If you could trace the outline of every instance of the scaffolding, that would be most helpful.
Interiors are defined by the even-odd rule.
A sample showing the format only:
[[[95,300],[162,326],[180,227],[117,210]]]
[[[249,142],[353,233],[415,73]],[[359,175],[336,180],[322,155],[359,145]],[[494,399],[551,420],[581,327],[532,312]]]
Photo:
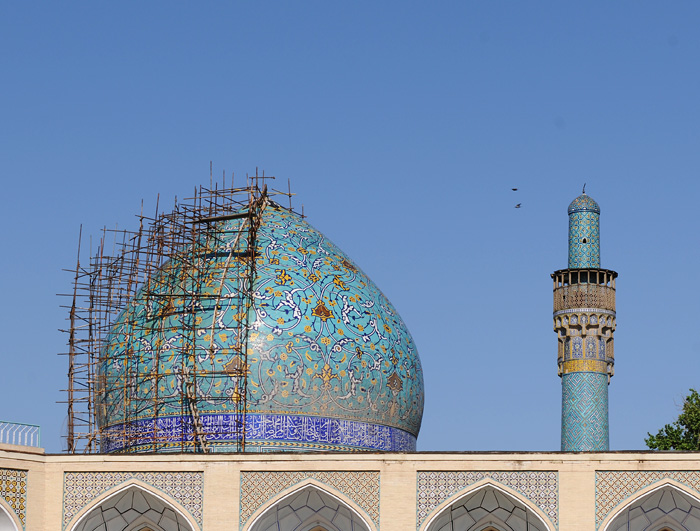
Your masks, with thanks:
[[[235,404],[234,421],[228,424],[226,451],[246,451],[246,415],[248,400],[248,335],[254,319],[254,292],[257,242],[263,211],[271,202],[280,209],[283,196],[292,212],[292,193],[273,189],[266,184],[275,177],[262,175],[246,176],[245,187],[226,186],[225,175],[222,183],[212,186],[210,167],[210,187],[199,186],[192,197],[176,203],[171,212],[159,213],[157,204],[155,215],[149,218],[141,212],[137,231],[105,229],[87,263],[81,262],[82,228],[79,240],[77,264],[72,272],[73,291],[65,295],[71,302],[62,307],[68,309],[68,367],[66,452],[71,453],[175,451],[188,452],[212,452],[212,439],[222,438],[203,422],[199,408],[202,403],[210,404],[220,400]],[[227,288],[225,305],[237,308],[235,331],[228,328],[233,355],[224,367],[213,364],[214,339],[220,332],[224,282]],[[173,326],[176,318],[179,342],[173,342],[166,351],[144,346],[143,335],[153,333],[154,326]],[[124,377],[119,380],[119,389],[105,377],[104,365],[114,353],[114,323],[119,323],[121,334],[117,352]],[[158,419],[177,406],[182,420],[181,437],[177,442],[163,436]],[[161,356],[168,355],[170,366],[175,368],[176,392],[162,393]],[[223,376],[236,385],[229,396],[217,397],[210,391]],[[124,421],[105,428],[103,420],[109,411]],[[134,428],[137,419],[149,418],[149,422]],[[150,356],[148,365],[143,363],[143,355]]]

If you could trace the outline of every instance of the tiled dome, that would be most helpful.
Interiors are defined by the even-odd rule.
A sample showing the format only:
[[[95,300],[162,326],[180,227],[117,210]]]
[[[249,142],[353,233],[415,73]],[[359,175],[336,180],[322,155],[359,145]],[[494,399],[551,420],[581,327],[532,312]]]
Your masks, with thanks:
[[[589,195],[583,193],[571,202],[568,208],[568,213],[569,215],[575,212],[594,212],[600,215],[600,208],[596,201],[592,199]]]
[[[407,327],[386,297],[352,260],[298,215],[269,201],[262,212],[262,222],[257,233],[256,272],[247,348],[249,376],[246,421],[246,451],[289,450],[368,450],[413,451],[421,423],[424,392],[420,359]],[[104,451],[174,451],[184,436],[186,406],[182,404],[183,366],[205,367],[213,377],[199,380],[196,406],[204,427],[209,431],[209,448],[219,452],[233,449],[226,426],[235,421],[236,386],[230,372],[241,364],[236,333],[241,310],[237,305],[235,279],[222,264],[242,221],[233,219],[220,222],[217,231],[219,252],[210,253],[212,276],[198,279],[192,288],[220,303],[219,309],[213,303],[197,308],[195,351],[206,353],[196,361],[176,354],[176,346],[183,343],[178,307],[186,303],[177,297],[166,297],[168,308],[157,308],[137,296],[117,320],[110,333],[98,376],[102,386],[99,419]],[[136,415],[125,413],[123,404],[130,371],[158,373],[157,384],[144,381],[138,385]],[[168,261],[155,277],[182,274],[183,264]],[[140,345],[138,354],[125,361],[128,342]],[[126,431],[134,436],[127,447],[116,434]],[[154,393],[158,393],[158,406],[154,406]]]

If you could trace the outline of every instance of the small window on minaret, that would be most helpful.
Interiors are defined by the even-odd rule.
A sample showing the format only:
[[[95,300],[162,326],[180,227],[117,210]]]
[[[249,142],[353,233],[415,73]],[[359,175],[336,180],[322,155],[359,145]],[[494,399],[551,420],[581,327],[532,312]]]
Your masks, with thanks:
[[[585,243],[583,244],[587,243],[587,238],[583,238],[582,241],[582,243]]]

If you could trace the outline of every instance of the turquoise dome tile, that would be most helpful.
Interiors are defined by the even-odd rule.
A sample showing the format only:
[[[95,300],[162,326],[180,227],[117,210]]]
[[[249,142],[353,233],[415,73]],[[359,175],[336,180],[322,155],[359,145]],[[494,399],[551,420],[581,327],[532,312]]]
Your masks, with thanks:
[[[583,193],[571,202],[568,208],[568,214],[571,214],[575,212],[594,212],[600,215],[600,208],[596,201],[592,199],[589,195]]]
[[[255,452],[271,448],[349,450],[414,450],[421,422],[424,392],[421,365],[412,337],[397,311],[379,289],[347,255],[296,214],[268,202],[257,235],[256,272],[248,338],[248,400],[246,418],[247,448]],[[229,219],[217,227],[218,240],[208,253],[203,253],[196,278],[183,263],[167,262],[116,321],[107,342],[100,371],[102,386],[99,422],[103,435],[103,451],[142,451],[165,450],[183,439],[192,440],[180,398],[184,373],[197,374],[197,408],[213,448],[226,451],[233,445],[227,434],[236,420],[239,381],[236,370],[243,365],[238,347],[238,325],[246,310],[237,294],[241,280],[235,273],[239,259],[226,262],[242,221]],[[183,296],[143,296],[145,291],[162,295],[175,283],[181,285]],[[133,441],[127,449],[120,434],[127,432]],[[152,435],[172,443],[155,445]],[[184,311],[187,304],[196,304],[195,313]],[[193,330],[189,337],[182,330]]]

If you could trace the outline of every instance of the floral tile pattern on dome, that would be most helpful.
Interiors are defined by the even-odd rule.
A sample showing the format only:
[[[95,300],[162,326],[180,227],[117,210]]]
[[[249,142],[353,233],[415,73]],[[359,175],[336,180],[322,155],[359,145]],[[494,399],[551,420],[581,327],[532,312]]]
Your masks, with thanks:
[[[203,472],[65,472],[64,477],[64,483],[63,528],[75,517],[75,515],[96,498],[111,489],[127,482],[132,479],[136,479],[166,494],[179,502],[192,516],[201,528],[202,522],[203,492]]]
[[[241,472],[240,520],[241,528],[260,507],[281,492],[307,479],[313,479],[329,486],[345,495],[365,511],[377,527],[379,526],[379,509],[380,477],[379,472],[369,471],[338,471],[300,472]]]
[[[697,496],[700,497],[700,471],[597,471],[595,476],[596,508],[596,530],[604,520],[619,505],[635,495],[639,491],[648,486],[666,479],[670,479],[686,486],[695,491]]]
[[[24,527],[26,526],[27,498],[27,491],[28,471],[14,469],[0,468],[0,495],[15,512]]]
[[[553,471],[489,472],[418,471],[417,482],[417,529],[421,526],[426,519],[440,504],[464,491],[467,491],[470,486],[484,479],[490,479],[519,493],[541,509],[549,518],[554,526],[558,529],[558,473]]]
[[[186,263],[166,262],[149,285],[149,297],[138,294],[114,324],[105,351],[105,360],[100,369],[106,387],[100,402],[106,407],[103,451],[156,451],[161,450],[160,441],[149,444],[149,423],[154,417],[172,419],[173,430],[179,423],[183,444],[193,444],[180,402],[183,374],[196,374],[197,411],[200,418],[235,418],[241,398],[242,370],[247,374],[247,412],[253,420],[265,415],[292,420],[305,417],[361,423],[367,426],[385,426],[406,433],[416,441],[423,410],[423,386],[422,371],[415,345],[404,322],[386,297],[349,257],[298,215],[270,203],[264,209],[256,240],[256,262],[252,308],[242,305],[240,295],[249,279],[235,273],[244,259],[231,251],[234,244],[247,249],[247,232],[240,230],[244,220],[234,219],[218,222],[216,239],[202,243],[196,276],[188,273]],[[226,421],[210,423],[204,435],[214,449],[226,450],[227,433],[241,432]],[[409,447],[397,431],[396,437],[381,438],[377,447],[370,436],[361,445],[366,449],[404,451]],[[167,295],[176,278],[185,278],[185,292],[198,292],[196,302]],[[135,385],[127,384],[127,369],[137,376]],[[241,342],[247,340],[247,359],[241,356]],[[138,404],[138,412],[123,407],[124,403]],[[244,338],[240,322],[250,323]],[[188,356],[182,355],[184,345],[191,345]],[[354,443],[343,446],[348,450],[356,449]],[[398,445],[386,448],[387,440]]]

